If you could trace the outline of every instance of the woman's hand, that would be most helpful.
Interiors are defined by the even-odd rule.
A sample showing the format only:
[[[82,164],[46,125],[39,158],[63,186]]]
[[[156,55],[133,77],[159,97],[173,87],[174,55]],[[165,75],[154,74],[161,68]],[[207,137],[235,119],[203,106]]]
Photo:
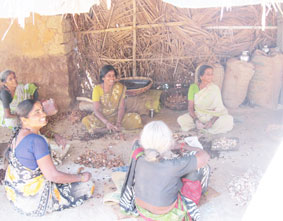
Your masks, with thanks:
[[[118,122],[116,123],[117,131],[121,131],[122,130],[121,123]]]
[[[213,117],[212,119],[205,124],[205,128],[208,129],[212,127],[215,122],[218,118],[219,117]]]
[[[207,129],[211,128],[214,122],[211,120],[207,122],[204,127]]]
[[[198,119],[195,121],[196,127],[198,130],[201,129],[205,128],[205,124],[204,124]]]
[[[68,174],[63,172],[57,171],[52,159],[51,158],[50,154],[38,159],[37,161],[38,165],[45,178],[50,181],[57,183],[61,183],[63,184],[67,183],[82,182],[86,182],[91,178],[91,174],[87,172],[86,172],[79,174]]]
[[[5,108],[4,111],[4,117],[7,118],[17,118],[17,116],[16,115],[11,113],[10,108]]]
[[[117,131],[118,130],[117,126],[116,126],[109,122],[105,122],[107,123],[105,124],[108,130],[113,131]]]
[[[91,174],[88,172],[84,172],[80,174],[81,178],[81,180],[79,181],[84,182],[88,182],[90,179],[91,178]]]

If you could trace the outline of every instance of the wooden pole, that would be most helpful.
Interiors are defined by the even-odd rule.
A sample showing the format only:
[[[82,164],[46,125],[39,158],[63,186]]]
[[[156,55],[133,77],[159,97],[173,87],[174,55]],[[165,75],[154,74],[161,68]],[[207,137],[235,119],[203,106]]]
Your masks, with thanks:
[[[209,30],[226,30],[224,29],[231,30],[240,30],[245,29],[250,30],[248,29],[254,30],[258,30],[262,29],[262,26],[207,26],[202,28]],[[168,27],[181,26],[186,25],[186,22],[182,21],[183,22],[172,22],[156,24],[136,25],[136,29],[143,29],[161,27]],[[135,27],[131,26],[127,26],[125,27],[111,28],[98,30],[86,31],[79,31],[79,34],[94,34],[106,32],[110,32],[125,31],[131,30]],[[277,28],[277,26],[265,26],[265,29],[270,30],[276,30]]]
[[[136,0],[133,0],[133,76],[136,76],[136,43],[137,45],[136,39],[137,41],[136,36]]]
[[[164,58],[165,57],[153,58],[137,58],[136,61],[152,61],[169,60],[181,60],[193,58],[198,57],[207,57],[207,55],[197,55],[193,56],[194,55],[190,56],[181,56],[179,57],[175,56]],[[120,59],[104,58],[98,58],[98,59],[103,61],[118,62],[131,62],[134,60],[132,59]],[[224,56],[218,55],[216,56],[219,57],[230,57],[227,55],[222,55]]]
[[[277,46],[283,54],[283,17],[282,13],[278,12],[277,13],[277,28],[278,26],[277,31]],[[283,84],[281,84],[281,89],[279,98],[279,102],[277,103],[282,104],[283,104]],[[279,5],[280,9],[283,4]]]
[[[112,17],[115,5],[114,3],[113,6],[112,6],[110,14],[107,25],[107,28],[108,30]],[[101,49],[101,51],[103,51],[106,38],[107,34],[107,32],[104,34],[102,46]]]
[[[283,52],[283,16],[282,14],[278,12],[277,15],[277,47],[281,50],[279,51]]]
[[[125,27],[111,28],[98,30],[86,31],[80,31],[79,34],[93,34],[107,32],[112,32],[121,31],[132,30],[133,28],[133,26],[127,26]],[[158,27],[165,27],[176,26],[180,26],[185,25],[185,22],[168,22],[170,23],[153,24],[140,25],[136,25],[136,29],[142,29]]]
[[[251,30],[249,29],[253,30],[257,30],[260,29],[261,31],[262,27],[263,26],[206,26],[208,27],[204,27],[204,29],[211,30]],[[265,29],[269,29],[273,30],[277,29],[277,26],[265,26]]]

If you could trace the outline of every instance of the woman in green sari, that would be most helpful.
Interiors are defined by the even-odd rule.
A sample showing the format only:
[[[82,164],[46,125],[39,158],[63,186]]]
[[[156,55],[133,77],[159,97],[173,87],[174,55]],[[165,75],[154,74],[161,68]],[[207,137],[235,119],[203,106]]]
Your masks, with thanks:
[[[10,70],[6,70],[0,73],[1,77],[0,75],[2,86],[1,84],[0,95],[0,126],[5,127],[7,127],[11,129],[17,127],[17,118],[15,114],[15,110],[18,104],[22,101],[26,99],[32,99],[36,100],[38,99],[38,95],[37,88],[34,84],[30,83],[23,85],[25,84],[18,84],[16,77],[15,72]]]
[[[188,131],[195,128],[205,131],[212,134],[216,134],[225,133],[233,129],[233,117],[229,115],[227,110],[223,104],[222,99],[221,92],[218,86],[213,83],[213,68],[208,65],[203,65],[199,68],[198,75],[198,82],[190,85],[188,93],[188,112],[178,117],[177,121],[183,131]]]
[[[117,72],[112,65],[105,65],[100,72],[100,84],[96,85],[93,90],[92,97],[94,110],[93,114],[90,115],[83,118],[82,122],[90,133],[95,131],[97,129],[106,127],[109,130],[120,131],[122,126],[127,130],[140,128],[143,126],[140,115],[136,113],[125,113],[125,97],[126,87],[120,83],[116,82]]]

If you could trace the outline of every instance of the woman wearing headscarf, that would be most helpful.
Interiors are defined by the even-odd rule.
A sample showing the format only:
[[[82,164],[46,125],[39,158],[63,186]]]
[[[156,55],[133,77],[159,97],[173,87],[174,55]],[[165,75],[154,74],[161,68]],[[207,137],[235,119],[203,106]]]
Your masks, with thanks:
[[[140,115],[136,113],[125,113],[125,97],[126,87],[122,84],[117,81],[117,72],[112,65],[105,65],[100,72],[100,84],[96,85],[93,90],[92,97],[94,112],[90,115],[83,118],[82,122],[86,127],[89,132],[93,132],[99,128],[105,128],[105,127],[109,130],[119,131],[122,127],[129,130],[143,127]]]
[[[195,84],[191,84],[188,91],[188,113],[178,117],[177,121],[183,131],[188,131],[195,128],[204,130],[209,133],[214,134],[225,133],[233,129],[233,117],[229,115],[227,110],[224,106],[222,100],[221,92],[218,86],[213,83],[213,68],[208,65],[202,65],[198,71],[198,80]]]
[[[39,130],[47,124],[47,119],[40,102],[29,99],[23,101],[18,105],[17,114],[20,118],[21,126],[15,133],[11,140],[6,155],[8,162],[4,183],[7,197],[18,212],[28,216],[41,216],[54,211],[60,211],[67,208],[71,208],[80,205],[86,200],[91,197],[94,190],[94,185],[90,180],[91,174],[87,172],[76,174],[69,174],[58,171],[54,165],[51,156],[49,145],[44,137],[40,135]]]

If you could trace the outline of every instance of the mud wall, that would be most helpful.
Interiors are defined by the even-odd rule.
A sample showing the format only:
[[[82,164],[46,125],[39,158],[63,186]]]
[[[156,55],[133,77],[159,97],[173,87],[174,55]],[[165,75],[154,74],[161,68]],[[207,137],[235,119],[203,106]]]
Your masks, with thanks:
[[[15,20],[4,40],[0,41],[0,71],[7,69],[15,70],[18,81],[22,83],[33,82],[39,86],[39,91],[40,99],[54,98],[60,109],[61,110],[66,110],[69,106],[71,102],[73,94],[73,89],[69,74],[68,65],[68,53],[72,50],[73,46],[72,33],[69,32],[71,28],[61,16],[44,17],[44,16],[35,15],[33,19],[32,17],[26,19],[25,29],[22,29]],[[2,37],[9,26],[11,20],[5,19],[0,19],[0,39]]]

